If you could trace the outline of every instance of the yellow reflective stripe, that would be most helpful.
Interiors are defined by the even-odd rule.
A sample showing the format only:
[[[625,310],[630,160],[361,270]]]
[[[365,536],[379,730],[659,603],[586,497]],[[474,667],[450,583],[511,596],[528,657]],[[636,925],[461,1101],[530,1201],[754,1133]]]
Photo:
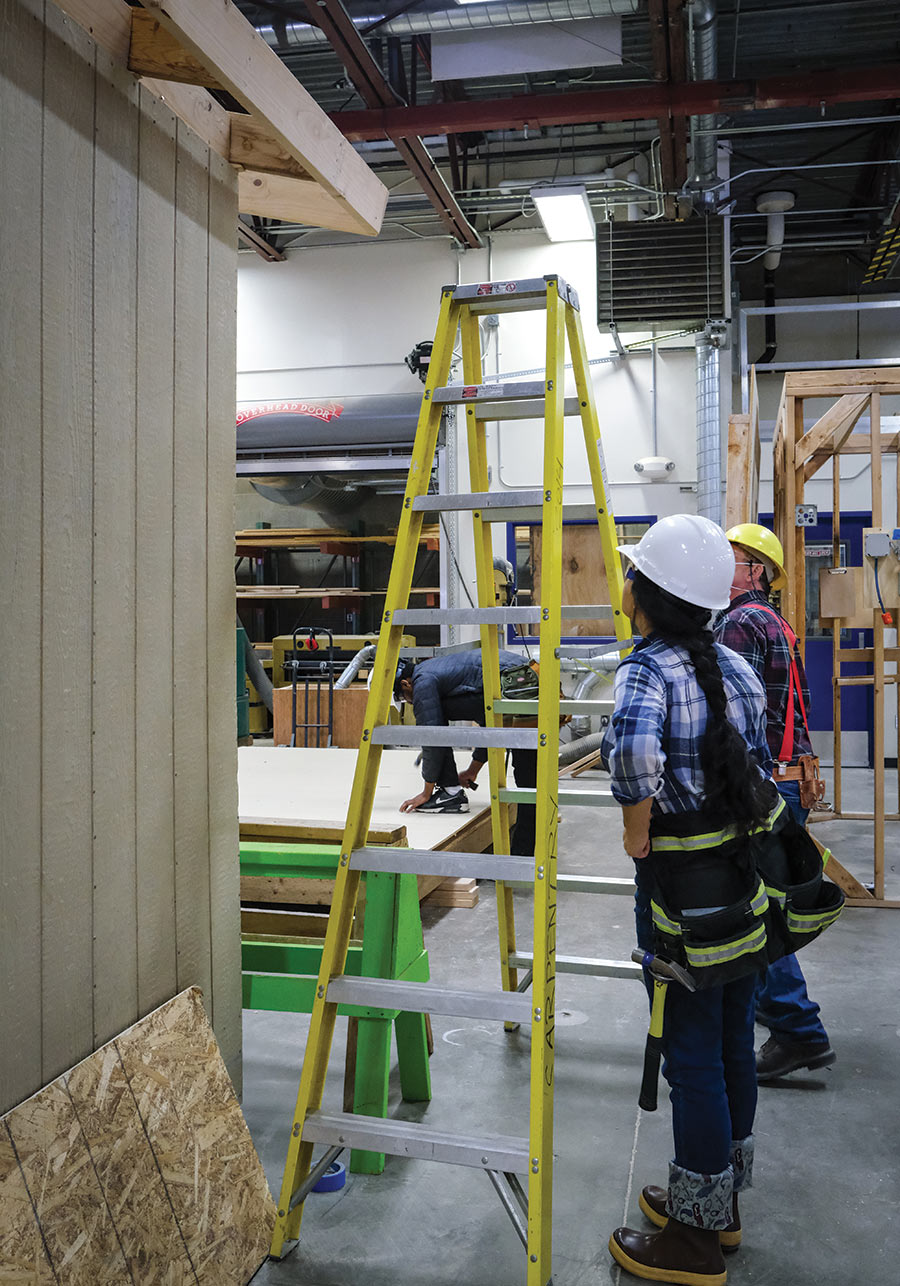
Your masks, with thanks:
[[[828,861],[832,856],[830,850],[826,848],[827,849],[823,849],[821,854],[822,858],[823,872]]]
[[[760,880],[757,891],[750,903],[751,908],[755,915],[759,916],[764,914],[767,908],[768,902],[768,896],[767,889],[762,880]]]
[[[843,906],[822,911],[804,912],[799,912],[791,908],[786,911],[786,922],[791,931],[808,932],[827,927],[836,920],[841,913]]]
[[[709,847],[716,847],[723,843],[727,835],[726,829],[710,833],[686,837],[664,836],[652,836],[652,846],[654,850],[659,852],[692,851]]]
[[[730,942],[703,947],[685,943],[685,953],[689,963],[697,967],[703,967],[730,962],[748,954],[754,953],[764,947],[767,935],[764,923],[761,923],[746,935]]]
[[[738,827],[731,825],[717,831],[684,837],[668,836],[652,836],[652,846],[655,852],[691,852],[707,848],[718,847],[744,834]],[[765,821],[749,831],[750,836],[770,831],[786,807],[785,803],[780,797],[777,803]]]
[[[651,908],[653,923],[664,932],[674,935],[681,935],[681,926],[675,921],[669,918],[658,904],[651,900]]]
[[[787,898],[786,893],[782,890],[772,886],[767,885],[766,890],[769,900],[777,903],[783,910],[786,904]]]

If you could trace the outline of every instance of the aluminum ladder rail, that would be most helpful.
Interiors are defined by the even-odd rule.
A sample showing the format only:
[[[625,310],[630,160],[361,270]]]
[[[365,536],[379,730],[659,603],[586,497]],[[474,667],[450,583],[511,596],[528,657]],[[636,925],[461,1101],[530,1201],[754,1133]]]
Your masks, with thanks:
[[[549,276],[521,281],[444,287],[392,564],[357,763],[351,793],[270,1253],[279,1259],[297,1242],[304,1198],[329,1161],[345,1147],[364,1147],[395,1155],[449,1162],[486,1170],[526,1247],[526,1286],[551,1286],[554,1068],[560,647],[562,615],[563,432],[565,415],[575,413],[581,418],[618,649],[631,647],[631,628],[621,609],[623,581],[577,296],[559,276]],[[343,977],[361,871],[380,869],[383,852],[365,847],[382,749],[404,735],[387,721],[404,623],[413,619],[407,606],[423,517],[438,506],[471,511],[473,522],[480,627],[486,727],[453,730],[452,745],[487,746],[494,854],[472,855],[435,854],[448,871],[465,868],[496,881],[503,989],[485,992]],[[509,1025],[527,1023],[531,1030],[529,1124],[525,1137],[449,1135],[419,1123],[320,1112],[338,1002],[501,1019]],[[522,385],[484,385],[478,316],[531,309],[546,311],[546,379]],[[541,605],[527,609],[495,607],[491,523],[531,508],[539,502],[543,528]],[[538,616],[541,659],[536,729],[503,728],[497,625],[519,609]],[[543,490],[503,496],[502,507],[490,492],[484,423],[503,417],[504,407],[513,408],[509,417],[544,416]],[[535,857],[511,856],[504,748],[513,745],[537,750]],[[452,402],[465,406],[471,495],[432,497],[428,492],[443,407]],[[506,881],[525,878],[535,886],[531,997],[518,991],[512,889]],[[457,331],[462,339],[463,384],[447,385]],[[447,729],[415,728],[414,745],[446,744]],[[575,377],[577,399],[564,400],[566,339]],[[456,619],[460,610],[430,611],[429,622]],[[313,1166],[313,1145],[325,1144],[326,1154]],[[427,862],[426,855],[406,852],[406,860]],[[394,870],[401,851],[392,850]],[[526,1175],[527,1194],[517,1178]]]

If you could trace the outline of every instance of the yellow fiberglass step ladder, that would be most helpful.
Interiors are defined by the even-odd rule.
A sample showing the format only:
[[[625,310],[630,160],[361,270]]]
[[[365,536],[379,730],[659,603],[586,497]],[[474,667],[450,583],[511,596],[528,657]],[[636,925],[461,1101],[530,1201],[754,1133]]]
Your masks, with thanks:
[[[558,806],[561,802],[611,804],[611,792],[558,791],[558,734],[560,710],[591,711],[601,703],[560,701],[561,620],[613,613],[616,642],[605,647],[624,652],[631,644],[631,627],[621,611],[622,578],[596,412],[576,293],[559,276],[444,288],[399,527],[318,980],[271,1249],[279,1259],[296,1243],[306,1195],[344,1148],[360,1148],[405,1157],[485,1169],[526,1247],[526,1286],[550,1286],[551,1250]],[[321,1112],[326,1073],[338,1004],[495,1020],[531,1028],[529,1127],[524,1136],[447,1133],[418,1122]],[[492,992],[449,989],[432,984],[343,975],[361,872],[382,870],[487,878],[496,880],[503,988]],[[488,748],[493,854],[477,854],[365,847],[383,746],[388,745]],[[486,727],[425,727],[388,724],[388,715],[403,631],[409,624],[480,624]],[[581,418],[611,603],[562,606],[563,430],[566,415]],[[425,515],[439,509],[472,512],[479,607],[418,611],[407,608],[419,535]],[[546,310],[546,380],[523,383],[483,384],[479,316],[525,310]],[[542,603],[527,607],[495,607],[491,525],[538,508],[542,519]],[[539,417],[544,410],[543,488],[539,491],[489,492],[485,422]],[[517,703],[501,697],[498,626],[539,623],[540,669],[536,727],[503,727],[504,716],[516,713]],[[431,495],[429,488],[443,408],[454,403],[465,406],[471,495]],[[525,883],[534,888],[533,956],[529,958],[531,998],[518,989],[512,886]],[[534,857],[510,855],[509,803],[532,803],[536,810]],[[506,788],[505,750],[536,750],[536,789]],[[457,333],[461,335],[463,384],[447,386]],[[574,373],[576,398],[564,398],[566,337]],[[313,1166],[315,1144],[325,1145],[325,1154]]]

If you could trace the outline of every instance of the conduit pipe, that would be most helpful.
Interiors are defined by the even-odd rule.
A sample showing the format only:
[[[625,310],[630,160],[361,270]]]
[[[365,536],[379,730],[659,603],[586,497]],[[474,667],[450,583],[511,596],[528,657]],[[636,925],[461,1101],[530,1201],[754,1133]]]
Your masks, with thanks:
[[[489,3],[460,5],[440,11],[402,14],[381,23],[378,28],[379,34],[398,36],[471,30],[595,18],[635,15],[641,12],[640,0],[542,0],[538,4],[527,0],[510,0],[509,4],[494,1]],[[325,35],[318,27],[303,23],[287,23],[276,32],[272,25],[261,26],[256,29],[271,47],[284,48],[328,43]],[[353,19],[361,34],[378,19],[370,16]]]

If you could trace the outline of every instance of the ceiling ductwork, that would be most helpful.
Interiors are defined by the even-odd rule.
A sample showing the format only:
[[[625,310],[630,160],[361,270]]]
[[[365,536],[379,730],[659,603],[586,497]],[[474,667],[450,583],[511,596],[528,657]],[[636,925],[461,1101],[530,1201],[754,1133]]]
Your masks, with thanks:
[[[639,0],[543,0],[539,3],[532,3],[528,0],[515,0],[511,3],[466,4],[439,10],[402,14],[378,24],[379,35],[402,36],[461,31],[634,15],[640,12]],[[318,27],[303,23],[287,23],[277,31],[270,25],[258,27],[259,33],[272,46],[283,50],[298,46],[327,45],[327,36]],[[356,20],[362,35],[372,23],[371,18]]]
[[[717,77],[717,0],[694,0],[690,7],[691,55],[691,67],[692,79],[698,81],[715,81]],[[687,187],[701,194],[718,183],[716,127],[719,119],[713,114],[691,117],[691,167]]]

